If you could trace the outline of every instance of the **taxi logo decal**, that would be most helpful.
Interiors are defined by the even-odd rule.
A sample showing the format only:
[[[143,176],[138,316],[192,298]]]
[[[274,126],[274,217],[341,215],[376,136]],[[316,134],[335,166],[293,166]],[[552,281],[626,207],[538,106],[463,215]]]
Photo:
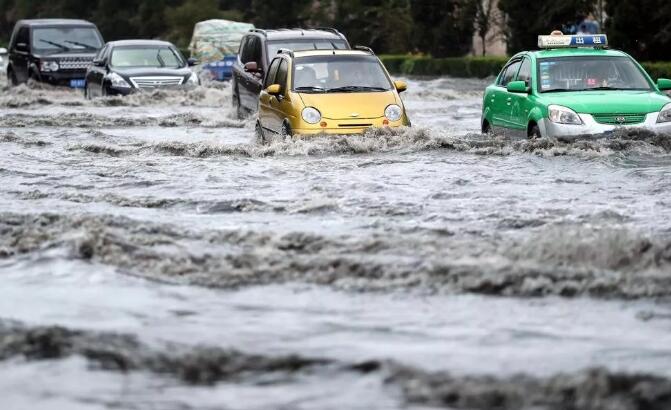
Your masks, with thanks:
[[[622,124],[626,122],[626,117],[622,116],[617,116],[616,118],[615,116],[615,121],[618,123]]]

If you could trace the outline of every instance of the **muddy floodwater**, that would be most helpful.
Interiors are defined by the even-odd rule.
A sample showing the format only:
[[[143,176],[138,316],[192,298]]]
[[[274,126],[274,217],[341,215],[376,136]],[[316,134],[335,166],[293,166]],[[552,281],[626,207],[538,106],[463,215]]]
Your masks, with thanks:
[[[239,121],[232,114],[228,84],[208,85],[189,92],[161,91],[87,102],[79,92],[38,86],[3,89],[0,101],[0,408],[9,410],[148,409],[581,409],[671,409],[671,137],[636,131],[574,141],[505,139],[478,134],[483,80],[409,79],[409,91],[403,95],[414,128],[372,131],[362,136],[298,138],[261,145],[254,140],[253,120]]]

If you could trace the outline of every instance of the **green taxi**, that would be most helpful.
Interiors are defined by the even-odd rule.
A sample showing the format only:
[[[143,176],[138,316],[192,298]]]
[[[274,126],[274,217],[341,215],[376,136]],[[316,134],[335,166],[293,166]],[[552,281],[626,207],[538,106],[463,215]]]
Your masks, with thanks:
[[[554,34],[549,36],[539,36],[539,50],[519,53],[512,57],[504,67],[494,83],[487,87],[484,96],[481,123],[483,133],[501,133],[505,135],[534,138],[547,137],[555,138],[610,134],[619,128],[644,128],[657,133],[671,133],[671,99],[661,91],[671,90],[671,79],[660,79],[655,83],[635,60],[624,52],[607,49],[607,39],[605,35],[568,36]]]

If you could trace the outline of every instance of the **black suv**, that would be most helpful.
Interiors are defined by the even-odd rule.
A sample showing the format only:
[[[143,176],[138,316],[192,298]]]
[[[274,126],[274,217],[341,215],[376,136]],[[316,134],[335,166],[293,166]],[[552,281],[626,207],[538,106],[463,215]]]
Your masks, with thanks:
[[[31,79],[58,85],[64,85],[76,88],[83,88],[86,71],[96,54],[104,46],[103,38],[94,24],[83,20],[51,19],[41,19],[37,20],[20,20],[15,26],[10,40],[9,59],[7,74],[11,85],[18,85]]]
[[[242,38],[237,60],[233,68],[232,87],[233,93],[232,97],[233,105],[237,112],[238,117],[243,118],[248,112],[257,112],[259,95],[262,88],[263,78],[272,60],[282,48],[294,51],[321,49],[351,49],[350,45],[344,35],[335,29],[329,28],[317,28],[315,29],[289,29],[267,30],[256,29],[252,30]]]

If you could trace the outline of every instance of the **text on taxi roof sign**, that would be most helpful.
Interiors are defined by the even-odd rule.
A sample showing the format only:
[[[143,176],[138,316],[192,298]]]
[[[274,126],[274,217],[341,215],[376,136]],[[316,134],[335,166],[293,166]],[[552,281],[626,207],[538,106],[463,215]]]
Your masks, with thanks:
[[[597,35],[542,35],[538,37],[538,47],[542,49],[555,48],[584,47],[603,47],[607,46],[607,36],[602,34]]]

